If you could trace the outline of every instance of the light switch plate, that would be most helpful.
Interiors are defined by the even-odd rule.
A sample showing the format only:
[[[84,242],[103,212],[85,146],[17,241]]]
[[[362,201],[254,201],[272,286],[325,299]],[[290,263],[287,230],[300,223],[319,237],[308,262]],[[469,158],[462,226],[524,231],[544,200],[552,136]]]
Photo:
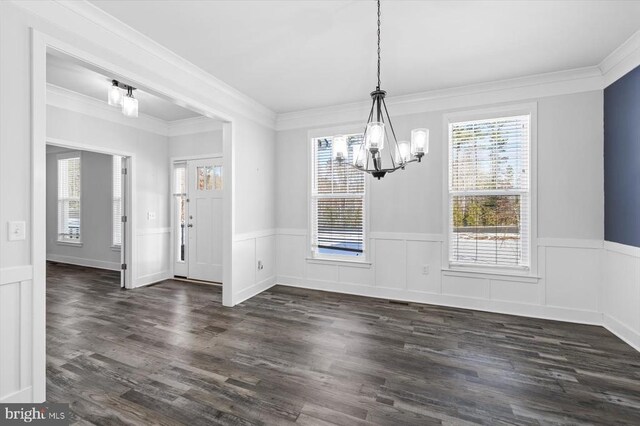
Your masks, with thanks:
[[[8,224],[8,241],[16,241],[25,240],[26,236],[26,223],[23,221],[9,221]]]

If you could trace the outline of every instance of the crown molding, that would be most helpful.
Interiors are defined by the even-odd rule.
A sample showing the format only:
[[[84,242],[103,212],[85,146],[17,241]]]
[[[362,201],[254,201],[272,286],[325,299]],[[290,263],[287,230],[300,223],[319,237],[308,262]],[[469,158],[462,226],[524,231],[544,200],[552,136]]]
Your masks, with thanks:
[[[127,52],[117,52],[125,57],[134,58],[140,57],[141,51],[167,64],[167,69],[179,71],[189,77],[180,79],[188,81],[190,89],[201,94],[205,93],[226,111],[220,111],[231,119],[235,115],[271,128],[275,128],[276,113],[245,94],[232,87],[168,49],[85,0],[16,1],[12,0],[12,4],[27,11],[31,14],[73,33],[96,43],[108,34],[122,42],[122,46],[127,46]],[[85,34],[90,30],[92,34]]]
[[[569,94],[602,89],[602,74],[598,66],[583,68],[478,84],[393,97],[388,97],[386,101],[393,115],[397,116],[435,111],[465,108],[544,97]],[[368,115],[371,101],[360,102],[279,114],[276,126],[277,131],[359,121]]]
[[[632,70],[640,65],[640,31],[637,31],[620,46],[605,58],[599,65],[599,67],[604,77],[604,81],[603,85],[605,88]]]
[[[221,131],[223,127],[223,122],[202,116],[200,117],[196,117],[179,120],[176,120],[168,122],[168,136],[171,137],[215,131]]]
[[[168,136],[169,132],[169,125],[166,121],[140,113],[137,119],[125,117],[120,110],[110,106],[106,102],[60,87],[47,82],[47,105],[90,116],[107,121],[164,136]]]

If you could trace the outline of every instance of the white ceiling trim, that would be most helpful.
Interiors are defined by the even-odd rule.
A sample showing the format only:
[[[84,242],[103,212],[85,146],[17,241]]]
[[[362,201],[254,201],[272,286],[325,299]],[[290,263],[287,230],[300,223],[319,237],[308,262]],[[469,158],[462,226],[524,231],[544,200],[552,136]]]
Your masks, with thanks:
[[[404,115],[451,109],[465,108],[544,97],[568,94],[602,89],[602,75],[598,66],[584,68],[480,84],[386,98],[392,116]],[[371,100],[362,102],[281,114],[278,115],[276,127],[277,131],[323,125],[361,121],[368,115],[371,105]]]
[[[599,67],[604,77],[604,87],[608,86],[635,68],[640,65],[640,31],[637,31],[626,41],[603,60],[599,65]]]
[[[271,128],[275,127],[276,113],[256,101],[250,97],[228,85],[180,56],[137,31],[95,6],[85,1],[61,0],[46,2],[16,1],[12,3],[26,10],[32,14],[57,25],[64,25],[66,30],[72,31],[83,26],[76,22],[69,22],[70,18],[69,14],[80,17],[93,27],[97,27],[121,39],[127,43],[140,49],[190,76],[193,80],[189,85],[202,87],[202,92],[215,93],[216,101],[230,111],[243,117]],[[82,36],[80,32],[75,33]]]
[[[125,117],[119,109],[108,105],[108,103],[49,83],[47,85],[47,104],[56,107],[111,122],[164,136],[168,136],[169,132],[169,126],[166,121],[140,113],[138,119]]]
[[[56,107],[77,113],[144,131],[168,137],[202,133],[222,129],[222,122],[204,116],[172,121],[166,121],[140,113],[137,119],[125,117],[118,108],[111,107],[106,102],[48,83],[47,88],[47,104]]]

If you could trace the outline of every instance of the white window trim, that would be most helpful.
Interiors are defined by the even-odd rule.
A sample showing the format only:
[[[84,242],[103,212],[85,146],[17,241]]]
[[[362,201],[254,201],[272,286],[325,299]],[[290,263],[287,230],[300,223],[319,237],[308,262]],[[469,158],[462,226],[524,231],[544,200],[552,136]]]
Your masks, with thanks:
[[[537,277],[538,269],[537,228],[537,135],[538,131],[537,120],[537,102],[517,104],[448,113],[443,115],[442,137],[443,141],[443,163],[442,211],[444,235],[444,240],[442,246],[442,269],[448,271],[471,272],[489,274],[497,274],[518,276]],[[514,267],[453,263],[449,261],[449,236],[450,232],[449,215],[450,206],[449,201],[449,124],[453,122],[469,121],[494,118],[501,116],[514,116],[518,115],[530,115],[529,173],[530,185],[530,204],[529,245],[530,267]]]
[[[57,203],[56,214],[57,219],[56,223],[56,243],[59,245],[63,245],[79,247],[83,246],[83,233],[82,229],[83,223],[82,216],[83,212],[82,203],[82,170],[83,168],[82,151],[72,151],[68,152],[58,153],[56,156],[56,199]],[[60,235],[59,224],[60,219],[59,214],[59,204],[60,200],[58,192],[59,192],[59,160],[68,159],[71,158],[80,158],[80,193],[79,197],[80,201],[80,238],[77,240],[61,239]]]
[[[365,174],[364,190],[363,239],[363,251],[362,256],[354,259],[354,256],[342,255],[320,255],[312,248],[313,240],[313,183],[315,166],[311,140],[316,138],[344,134],[356,134],[363,133],[363,127],[347,126],[338,126],[334,127],[316,129],[308,131],[306,141],[306,153],[308,161],[307,184],[307,252],[308,254],[306,258],[307,263],[326,264],[340,264],[344,265],[370,267],[371,242],[369,237],[370,233],[369,227],[370,221],[370,188],[371,176]]]

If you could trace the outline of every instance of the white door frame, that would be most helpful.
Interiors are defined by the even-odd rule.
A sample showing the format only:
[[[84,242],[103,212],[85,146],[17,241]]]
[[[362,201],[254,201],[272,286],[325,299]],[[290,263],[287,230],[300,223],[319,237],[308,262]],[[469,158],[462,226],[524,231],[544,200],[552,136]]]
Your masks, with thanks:
[[[32,282],[32,376],[33,380],[32,397],[34,402],[44,402],[46,398],[46,202],[46,119],[47,115],[46,62],[47,49],[52,49],[73,57],[93,66],[109,72],[114,77],[122,77],[138,87],[144,87],[180,105],[185,106],[205,116],[223,121],[223,165],[225,170],[228,190],[224,193],[223,234],[223,290],[222,301],[225,306],[233,306],[232,281],[232,241],[234,230],[234,152],[235,128],[232,116],[193,99],[180,90],[167,86],[166,80],[147,73],[141,75],[115,63],[92,54],[31,27],[31,34],[31,226],[30,230],[31,260],[33,269]],[[132,264],[136,262],[135,242],[132,241]],[[118,52],[113,52],[113,57],[119,57]],[[129,235],[134,241],[136,235]],[[136,278],[133,273],[132,285]]]
[[[55,138],[46,137],[47,144],[76,150],[92,152],[109,155],[116,155],[129,158],[128,171],[128,176],[126,190],[126,196],[125,211],[121,212],[128,218],[124,225],[126,238],[123,246],[125,257],[124,262],[128,266],[124,271],[125,279],[125,289],[133,289],[133,283],[132,279],[135,275],[132,273],[138,267],[133,261],[132,254],[135,251],[133,245],[136,239],[131,237],[137,232],[137,222],[134,214],[132,213],[136,210],[132,207],[136,204],[136,188],[135,184],[136,178],[136,158],[135,154],[131,152],[114,150],[112,148]]]
[[[214,153],[212,154],[205,154],[189,156],[180,156],[170,157],[169,161],[170,179],[171,179],[170,186],[169,202],[170,208],[170,230],[171,228],[170,237],[170,276],[175,277],[175,257],[176,253],[175,240],[175,215],[173,191],[174,165],[180,162],[187,162],[193,160],[212,158],[224,158],[223,153]],[[223,201],[224,203],[224,196]]]

